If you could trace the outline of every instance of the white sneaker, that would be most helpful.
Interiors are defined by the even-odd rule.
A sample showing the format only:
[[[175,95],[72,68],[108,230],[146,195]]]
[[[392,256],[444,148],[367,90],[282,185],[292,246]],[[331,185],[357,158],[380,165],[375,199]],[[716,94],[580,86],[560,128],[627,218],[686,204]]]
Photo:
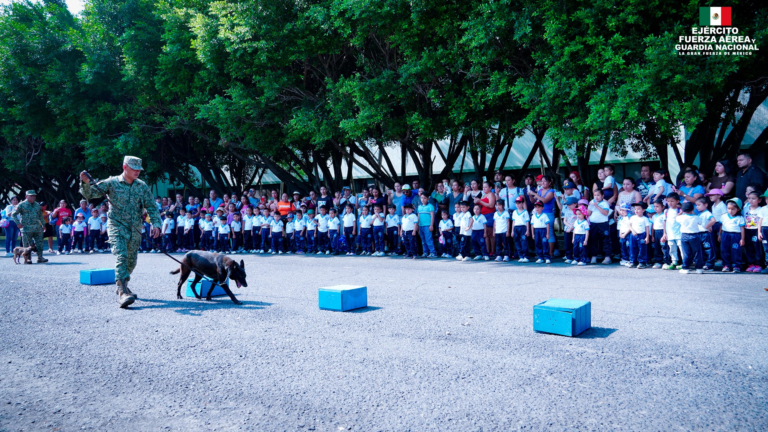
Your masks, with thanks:
[[[579,264],[579,262],[575,260],[574,260],[570,262],[571,265],[575,265]]]
[[[591,260],[591,264],[597,264],[597,257],[592,257]]]
[[[477,256],[472,260],[482,260],[483,258],[483,257],[479,255]]]
[[[318,255],[322,255],[324,253],[320,251],[317,252]]]
[[[505,262],[509,262],[509,257],[507,256],[505,256],[502,261]]]
[[[527,258],[523,258],[521,262],[524,263],[528,263],[530,260]]]
[[[534,263],[540,264],[544,262],[542,259],[536,259],[538,260]]]
[[[471,259],[468,255],[467,257],[463,257],[462,261],[469,261]]]
[[[326,251],[325,254],[328,255],[330,254],[330,251]]]
[[[56,250],[56,255],[61,255],[61,252],[57,251]]]
[[[564,262],[567,264],[569,264],[573,261],[566,258]]]
[[[462,261],[463,260],[463,256],[460,254],[456,256],[456,260]]]
[[[579,262],[578,265],[581,266],[585,266],[588,265],[584,262]]]
[[[284,253],[281,251],[279,251],[279,254],[281,255]]]
[[[687,269],[681,269],[678,271],[682,274],[688,274],[691,272]]]
[[[548,258],[545,262],[547,264],[551,264],[551,262]]]
[[[495,261],[500,262],[502,261],[502,257],[501,256],[497,256],[495,260]]]
[[[698,274],[702,274],[704,273],[703,269],[696,269],[696,273]]]
[[[524,260],[524,258],[520,258],[519,260],[518,258],[518,263],[522,263],[526,262]]]
[[[490,260],[489,256],[485,256],[484,259],[485,261],[489,261]]]
[[[93,254],[96,252],[94,250],[90,250],[89,253],[89,254]]]

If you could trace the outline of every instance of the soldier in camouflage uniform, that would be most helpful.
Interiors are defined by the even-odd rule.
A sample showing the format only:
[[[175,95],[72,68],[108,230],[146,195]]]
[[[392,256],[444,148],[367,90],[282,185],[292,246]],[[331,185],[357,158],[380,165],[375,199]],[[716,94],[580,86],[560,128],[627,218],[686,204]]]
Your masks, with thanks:
[[[36,247],[38,259],[37,262],[42,264],[49,261],[43,257],[44,239],[43,241],[44,225],[42,211],[40,204],[36,202],[36,193],[33,189],[26,192],[26,200],[17,206],[16,210],[12,213],[11,217],[22,231],[22,240],[25,247],[29,247],[34,244]]]
[[[152,224],[152,237],[159,237],[161,222],[157,208],[149,186],[138,178],[143,169],[141,159],[130,156],[125,156],[123,164],[123,173],[98,182],[96,186],[107,195],[111,203],[108,213],[109,222],[108,235],[112,252],[116,257],[116,277],[118,301],[121,308],[126,307],[134,302],[137,297],[128,287],[130,276],[137,263],[138,252],[141,242],[142,213],[145,208]],[[90,184],[87,174],[83,171],[80,175],[81,182],[80,193],[87,199],[102,198],[103,194]]]

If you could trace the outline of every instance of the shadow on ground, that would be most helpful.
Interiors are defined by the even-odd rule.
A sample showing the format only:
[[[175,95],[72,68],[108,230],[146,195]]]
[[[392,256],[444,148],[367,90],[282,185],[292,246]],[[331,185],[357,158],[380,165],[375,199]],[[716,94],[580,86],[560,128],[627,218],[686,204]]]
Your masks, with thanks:
[[[578,338],[588,339],[605,338],[609,337],[612,334],[618,330],[613,328],[612,328],[592,327],[578,336]]]
[[[213,298],[211,301],[201,300],[170,300],[148,299],[139,298],[136,303],[128,308],[134,310],[152,310],[173,309],[176,313],[193,316],[198,316],[207,311],[222,309],[238,309],[257,310],[272,305],[272,303],[253,301],[241,301],[242,304],[236,306],[229,298],[217,300]],[[143,303],[150,303],[150,305],[143,305]]]

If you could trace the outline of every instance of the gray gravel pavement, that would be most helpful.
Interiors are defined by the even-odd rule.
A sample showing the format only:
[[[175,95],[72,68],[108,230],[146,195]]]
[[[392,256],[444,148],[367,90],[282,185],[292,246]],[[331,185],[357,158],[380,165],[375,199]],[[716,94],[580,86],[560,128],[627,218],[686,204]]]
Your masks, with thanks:
[[[113,286],[80,286],[80,269],[114,266],[112,255],[51,257],[50,265],[13,265],[11,258],[0,260],[0,430],[259,430],[398,430],[728,430],[766,430],[768,426],[768,291],[768,278],[758,275],[682,275],[676,272],[628,269],[616,265],[579,268],[564,265],[509,264],[360,257],[243,256],[250,286],[233,291],[245,305],[235,306],[224,296],[209,302],[175,298],[176,277],[167,273],[177,265],[163,255],[141,255],[130,286],[141,298],[129,310],[118,310]],[[532,306],[549,298],[591,300],[593,328],[575,339],[532,332]],[[370,308],[344,314],[317,309],[317,287],[338,284],[366,284]]]

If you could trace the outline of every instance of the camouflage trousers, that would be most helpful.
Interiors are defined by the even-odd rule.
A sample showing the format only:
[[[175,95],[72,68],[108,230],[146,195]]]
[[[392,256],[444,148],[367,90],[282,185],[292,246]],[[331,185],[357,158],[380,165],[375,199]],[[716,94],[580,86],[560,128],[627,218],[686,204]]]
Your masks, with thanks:
[[[111,251],[116,257],[116,264],[115,268],[116,276],[116,280],[130,280],[130,275],[136,266],[141,239],[141,235],[135,232],[126,230],[115,230],[114,234],[110,229],[109,236],[109,241],[111,245]]]
[[[34,231],[30,232],[26,230],[22,231],[22,242],[25,247],[30,247],[34,243],[37,249],[36,255],[37,254],[38,259],[43,259],[43,254],[44,244],[43,231]]]

